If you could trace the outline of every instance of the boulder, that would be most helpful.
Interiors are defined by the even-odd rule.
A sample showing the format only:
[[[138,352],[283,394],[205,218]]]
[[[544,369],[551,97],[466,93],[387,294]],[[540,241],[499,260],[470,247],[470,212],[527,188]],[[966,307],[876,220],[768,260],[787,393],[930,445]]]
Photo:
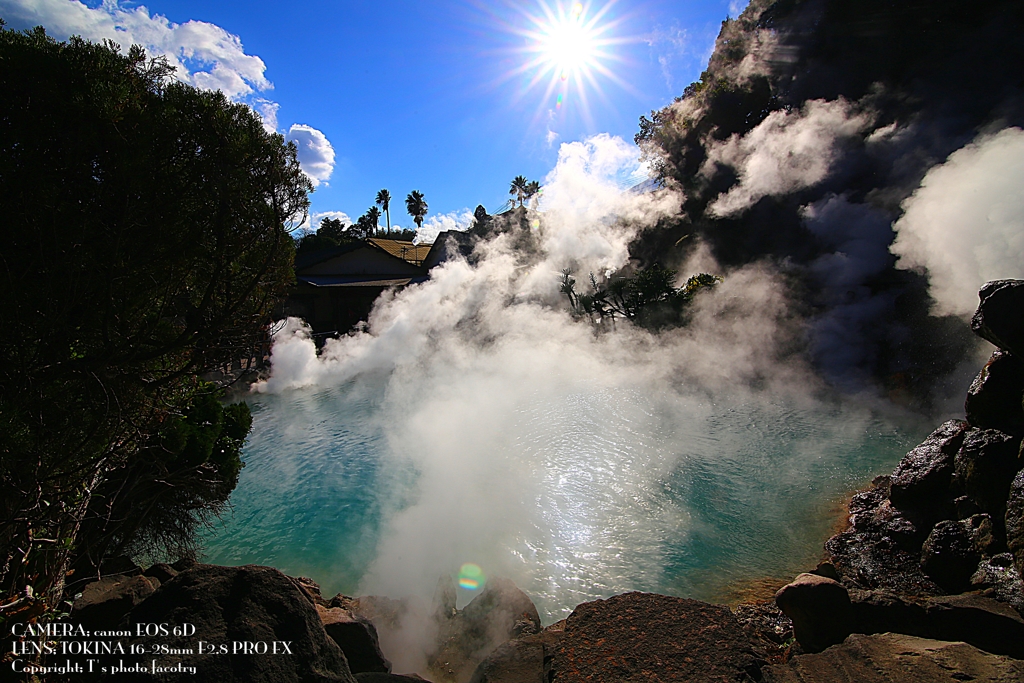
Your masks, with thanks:
[[[112,630],[130,610],[154,593],[160,585],[160,581],[154,578],[138,575],[130,576],[119,575],[105,577],[86,585],[83,589],[80,597],[75,600],[72,609],[71,618],[73,622],[81,624],[88,630]]]
[[[971,429],[967,433],[954,461],[954,483],[974,502],[998,523],[997,533],[1001,535],[1011,483],[1023,463],[1018,456],[1022,439],[994,429]]]
[[[971,328],[976,334],[999,348],[1024,358],[1024,291],[1024,280],[998,280],[985,283],[979,292],[980,304],[971,321]]]
[[[349,610],[338,607],[330,608],[317,604],[316,608],[327,635],[340,647],[346,658],[350,671],[354,674],[365,672],[391,673],[391,665],[381,651],[377,632],[372,621],[354,614]]]
[[[555,651],[564,633],[564,621],[539,633],[511,640],[500,646],[479,664],[470,679],[470,683],[548,683],[553,676],[552,667]]]
[[[1010,433],[1021,433],[1024,429],[1024,408],[1021,403],[1024,396],[1024,363],[1018,357],[1001,350],[996,350],[970,386],[965,402],[965,409],[968,422],[974,427],[995,429]]]
[[[1020,614],[1024,617],[1024,583],[1018,570],[1014,567],[1013,556],[1009,553],[1003,553],[982,560],[970,581],[972,589],[982,591],[984,595],[992,597],[1013,607]]]
[[[991,533],[992,527],[989,515],[981,514],[959,521],[945,520],[936,524],[922,546],[921,559],[922,571],[947,591],[954,593],[968,589],[971,576],[975,573],[984,551],[993,544]]]
[[[919,445],[910,451],[897,466],[889,480],[889,497],[894,507],[912,510],[925,510],[937,513],[946,500],[954,468],[954,459],[963,442],[968,424],[959,420],[949,420],[938,428]]]
[[[1012,483],[1006,504],[1005,525],[1006,543],[1008,548],[1015,558],[1015,565],[1018,572],[1024,578],[1024,469],[1016,475]]]
[[[892,632],[927,637],[931,636],[926,607],[922,602],[909,597],[905,597],[886,591],[878,591],[850,590],[853,619],[853,632],[867,634]]]
[[[913,522],[891,503],[888,497],[891,489],[891,477],[881,476],[872,481],[872,487],[853,496],[849,506],[850,529],[832,537],[825,544],[833,565],[844,581],[856,587],[870,589],[883,589],[912,594],[937,594],[943,591],[920,570],[920,547],[931,527],[930,522],[926,525],[923,517]]]
[[[653,594],[633,592],[579,605],[566,620],[565,631],[556,649],[549,680],[558,683],[614,683],[655,680],[665,683],[694,683],[760,681],[760,662],[754,655],[748,638],[728,608],[699,601]]]
[[[780,589],[775,596],[776,605],[792,620],[795,638],[807,652],[818,652],[833,644],[841,643],[852,631],[852,611],[848,590],[840,583],[832,579],[814,574],[804,573],[797,576],[794,581]]]
[[[1020,659],[1024,658],[1024,618],[1009,605],[991,598],[972,593],[959,595],[932,597],[924,600],[931,637],[947,640],[960,640],[992,653],[1006,655]]]
[[[786,663],[765,667],[765,683],[935,683],[942,681],[1010,682],[1024,679],[1024,662],[984,652],[966,643],[941,641],[900,634],[886,633],[875,635],[852,635],[841,644],[829,648],[822,653],[795,656]]]
[[[377,672],[366,672],[355,674],[355,680],[359,683],[413,683],[416,681],[424,681],[426,680],[416,674],[407,674],[403,675]]]
[[[197,564],[172,579],[127,614],[120,627],[134,631],[136,624],[166,624],[169,629],[188,623],[196,628],[191,635],[159,634],[131,639],[124,647],[141,646],[150,653],[159,645],[185,654],[161,656],[159,664],[170,668],[179,663],[187,667],[195,667],[195,673],[166,673],[159,680],[169,682],[217,681],[221,683],[302,683],[354,682],[341,649],[327,636],[314,605],[290,578],[273,568],[256,566],[230,567]],[[278,643],[278,654],[232,653],[236,643]],[[215,654],[197,649],[197,641],[228,645],[228,654]],[[150,674],[120,674],[116,675],[116,681],[154,681]],[[147,664],[153,655],[123,658],[126,665],[137,660]]]
[[[515,637],[537,633],[541,630],[541,621],[536,608],[531,599],[510,580],[498,577],[488,579],[485,589],[463,609],[446,621],[441,623],[438,637],[439,649],[430,662],[429,670],[459,681],[467,681],[480,663],[500,645]]]
[[[143,574],[145,576],[157,579],[162,584],[173,578],[180,572],[170,565],[165,563],[155,563],[145,570]]]

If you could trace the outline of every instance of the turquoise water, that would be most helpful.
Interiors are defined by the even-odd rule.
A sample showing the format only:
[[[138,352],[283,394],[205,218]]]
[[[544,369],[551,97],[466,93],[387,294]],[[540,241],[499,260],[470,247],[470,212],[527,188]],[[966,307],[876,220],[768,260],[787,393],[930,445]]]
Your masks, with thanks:
[[[535,599],[547,622],[560,618],[581,601],[634,589],[719,600],[732,588],[762,577],[791,575],[814,564],[837,517],[836,506],[846,494],[891,468],[929,429],[926,421],[846,400],[815,400],[748,393],[721,399],[680,391],[649,392],[638,388],[576,385],[509,398],[490,410],[486,392],[448,411],[435,400],[420,405],[395,396],[394,377],[361,377],[330,388],[321,387],[250,397],[255,424],[243,454],[246,464],[231,500],[232,509],[206,539],[206,561],[224,564],[265,564],[319,581],[325,594],[431,593],[439,574],[455,574],[462,562],[476,562],[488,573],[510,576]]]

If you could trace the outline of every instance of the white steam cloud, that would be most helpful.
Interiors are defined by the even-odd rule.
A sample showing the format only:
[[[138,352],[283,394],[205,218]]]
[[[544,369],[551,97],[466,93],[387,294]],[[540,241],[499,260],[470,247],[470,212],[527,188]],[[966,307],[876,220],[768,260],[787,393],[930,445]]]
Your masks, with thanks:
[[[945,162],[930,169],[915,192],[902,203],[904,214],[894,225],[897,237],[890,250],[899,257],[897,267],[908,269],[927,268],[936,313],[970,316],[977,307],[977,292],[987,280],[1024,277],[1024,130],[1008,127],[995,135],[985,135],[951,154]]]
[[[873,118],[870,114],[859,112],[843,98],[834,101],[808,100],[800,111],[774,111],[745,136],[734,135],[724,142],[712,145],[702,172],[712,174],[715,163],[730,166],[737,170],[740,182],[709,205],[709,214],[719,217],[734,216],[746,210],[763,197],[784,195],[815,185],[827,177],[839,153],[837,147],[842,140],[858,135],[870,127]]]
[[[387,387],[381,413],[393,468],[417,473],[410,497],[394,503],[360,591],[388,595],[431,594],[436,578],[466,560],[486,565],[490,573],[513,577],[551,616],[582,600],[623,590],[660,588],[665,566],[664,548],[694,532],[694,520],[663,487],[680,466],[703,468],[703,458],[764,458],[762,446],[746,443],[752,425],[786,419],[794,405],[815,404],[807,394],[823,386],[805,365],[784,353],[803,332],[788,310],[781,279],[760,265],[727,272],[724,283],[694,299],[690,326],[655,335],[620,321],[598,333],[591,325],[570,319],[557,288],[562,268],[599,274],[626,264],[629,238],[679,208],[680,197],[666,190],[639,195],[618,190],[618,181],[636,167],[637,149],[616,138],[601,136],[561,147],[557,167],[546,178],[543,210],[529,233],[505,232],[478,247],[476,264],[456,258],[433,270],[429,281],[380,298],[365,329],[326,343],[319,356],[302,321],[288,320],[274,340],[271,377],[253,389],[274,394],[309,386],[338,387],[366,376],[384,377]],[[719,271],[708,250],[699,247],[681,273]],[[755,470],[798,480],[796,462],[755,465]],[[785,446],[787,454],[822,448],[822,433],[813,432],[808,443]],[[841,431],[863,429],[863,420],[844,413]]]
[[[164,56],[176,68],[175,77],[199,88],[222,91],[229,97],[235,99],[272,88],[272,84],[265,78],[265,63],[257,56],[246,54],[240,38],[211,23],[196,20],[177,25],[161,15],[151,15],[145,6],[127,8],[109,0],[94,8],[74,0],[6,0],[1,4],[5,21],[14,28],[27,28],[42,24],[52,36],[64,39],[76,34],[95,42],[110,39],[126,48],[132,44],[141,44],[151,56]]]
[[[314,187],[330,179],[335,163],[335,152],[333,146],[322,132],[310,126],[302,124],[293,124],[287,134],[286,139],[295,143],[297,147],[297,157],[303,172],[312,180]]]
[[[416,236],[414,240],[417,243],[433,243],[439,233],[447,231],[467,231],[471,226],[475,217],[467,207],[462,210],[438,215],[428,216],[420,227],[416,229]]]

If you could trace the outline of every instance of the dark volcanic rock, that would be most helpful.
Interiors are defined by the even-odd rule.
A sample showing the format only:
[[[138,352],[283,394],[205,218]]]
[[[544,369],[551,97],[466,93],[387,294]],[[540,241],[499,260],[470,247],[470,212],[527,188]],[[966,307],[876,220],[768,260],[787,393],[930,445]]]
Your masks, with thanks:
[[[539,633],[512,640],[500,646],[478,665],[469,683],[549,683],[556,649],[564,633],[564,621]]]
[[[780,589],[775,596],[776,605],[792,620],[796,638],[806,652],[818,652],[829,646],[842,642],[852,631],[852,612],[848,590],[836,580],[813,574],[805,573],[797,576],[794,581]]]
[[[927,612],[928,626],[931,636],[945,640],[960,640],[992,653],[1008,655],[1019,659],[1024,658],[1024,618],[1008,604],[981,595],[967,594],[927,598],[924,603]]]
[[[1024,301],[1024,280],[998,280],[986,283],[979,292],[980,304],[971,322],[971,329],[979,336],[989,341],[999,348],[1024,358]]]
[[[1009,433],[1019,433],[1024,431],[1024,409],[1021,404],[1024,397],[1024,363],[1015,356],[997,349],[973,382],[967,394],[965,405],[967,420],[973,427],[997,429]]]
[[[155,563],[145,570],[144,576],[155,578],[161,583],[167,582],[174,577],[180,572],[170,565],[165,563]]]
[[[920,602],[885,591],[873,591],[851,590],[850,597],[852,605],[853,623],[852,632],[869,634],[891,632],[928,637],[930,633],[926,607]]]
[[[760,679],[759,662],[753,654],[748,638],[728,608],[694,600],[633,592],[579,605],[566,620],[565,632],[558,646],[553,663],[551,681],[559,683],[621,683],[648,681],[698,683],[755,681]]]
[[[1021,442],[1020,438],[992,429],[972,429],[967,432],[954,464],[954,483],[985,512],[989,513],[997,523],[1001,534],[1011,482],[1023,463],[1018,456]]]
[[[985,595],[989,595],[1000,601],[1005,602],[1015,608],[1018,613],[1024,616],[1024,583],[1020,574],[1014,566],[1012,553],[1003,553],[984,559],[980,562],[977,570],[970,580],[972,589],[983,591]]]
[[[969,519],[957,521],[945,520],[937,523],[922,546],[921,562],[922,570],[937,583],[949,592],[958,592],[966,590],[982,556],[982,546],[991,543],[991,522],[987,515],[976,515]]]
[[[71,617],[74,622],[81,624],[90,630],[111,630],[134,607],[150,596],[160,585],[160,580],[140,575],[130,576],[119,575],[102,578],[85,586],[80,597],[74,602]]]
[[[500,645],[515,637],[536,633],[541,630],[541,621],[536,608],[531,599],[510,580],[497,577],[489,580],[481,593],[462,610],[441,625],[439,636],[440,648],[430,663],[430,670],[444,673],[455,680],[464,681],[469,678],[480,663]]]
[[[1024,653],[1024,620],[1010,605],[990,597],[971,593],[961,595],[914,598],[881,591],[866,591],[852,590],[850,594],[853,616],[852,633],[879,633],[892,632],[950,641],[964,641],[989,652],[1019,657]]]
[[[942,681],[970,681],[1000,683],[1024,680],[1024,662],[984,652],[966,643],[941,641],[900,634],[886,633],[877,635],[851,635],[843,644],[834,646],[821,653],[796,656],[786,663],[765,668],[765,683],[936,683]]]
[[[920,569],[920,545],[931,528],[919,526],[908,519],[889,502],[890,478],[883,476],[875,479],[871,488],[854,495],[849,506],[851,528],[830,538],[825,545],[833,564],[845,581],[858,588],[879,589],[918,595],[938,594],[944,592],[931,580]]]
[[[954,459],[963,442],[968,423],[958,420],[950,420],[942,425],[903,458],[894,471],[889,481],[889,498],[894,506],[904,509],[923,510],[936,514],[944,507],[954,468]]]
[[[1024,470],[1017,474],[1012,483],[1006,506],[1005,524],[1006,540],[1007,546],[1014,557],[1017,571],[1024,577]]]
[[[119,681],[216,681],[220,683],[354,682],[341,649],[326,634],[313,604],[291,579],[275,569],[257,566],[229,567],[196,565],[161,586],[153,595],[133,609],[121,623],[122,627],[134,630],[134,624],[166,624],[170,627],[190,624],[196,627],[195,635],[176,636],[172,633],[134,639],[131,644],[144,646],[149,653],[159,644],[174,649],[193,650],[192,654],[162,656],[159,664],[170,667],[179,662],[197,669],[195,674],[177,673],[160,676],[121,674],[115,678]],[[197,652],[196,644],[198,640],[216,644],[227,644],[230,650],[235,642],[287,643],[292,654],[211,654]],[[133,658],[124,657],[126,665]]]
[[[339,607],[331,608],[315,605],[327,634],[342,650],[352,673],[373,672],[390,673],[391,665],[381,651],[376,629],[371,621],[354,614],[350,611]]]

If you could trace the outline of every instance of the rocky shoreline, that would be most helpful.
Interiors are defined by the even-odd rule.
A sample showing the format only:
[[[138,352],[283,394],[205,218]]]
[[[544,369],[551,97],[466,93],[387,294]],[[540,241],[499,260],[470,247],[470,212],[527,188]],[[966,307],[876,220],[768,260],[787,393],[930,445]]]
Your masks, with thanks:
[[[986,283],[971,329],[998,348],[968,390],[964,420],[948,420],[905,456],[891,475],[881,476],[849,502],[849,527],[825,542],[829,559],[777,591],[775,600],[729,607],[657,594],[629,593],[581,604],[564,620],[543,629],[532,600],[508,580],[493,579],[467,607],[456,610],[454,584],[443,579],[430,606],[382,597],[323,597],[313,580],[289,577],[268,567],[223,567],[185,562],[142,569],[131,566],[84,587],[69,618],[93,631],[136,633],[139,624],[192,624],[194,634],[140,634],[123,641],[128,651],[168,650],[165,671],[117,673],[118,681],[345,681],[407,683],[425,676],[436,683],[537,683],[667,681],[1018,681],[1024,680],[1024,464],[1021,457],[1024,411],[1024,280]],[[384,653],[407,655],[400,633],[413,615],[422,625],[420,674],[398,674]],[[289,654],[204,652],[197,643],[287,643]],[[82,680],[107,680],[109,674],[81,675]]]

